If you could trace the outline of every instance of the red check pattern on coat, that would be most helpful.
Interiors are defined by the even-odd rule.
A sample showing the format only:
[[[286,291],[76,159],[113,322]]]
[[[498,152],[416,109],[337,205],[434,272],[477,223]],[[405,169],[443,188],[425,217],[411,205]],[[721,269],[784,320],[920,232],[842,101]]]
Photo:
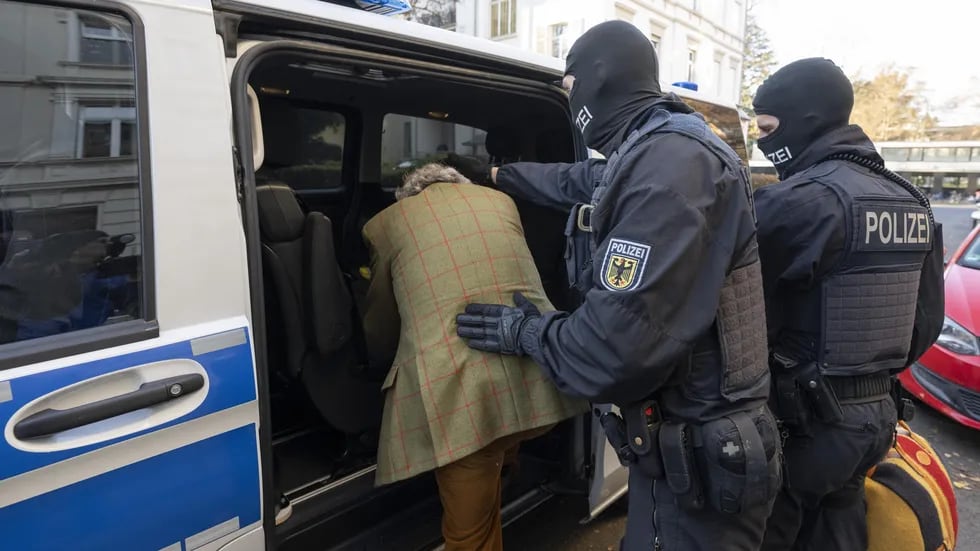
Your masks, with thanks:
[[[484,353],[471,349],[456,334],[455,316],[470,302],[513,304],[512,293],[520,291],[544,311],[553,309],[543,291],[541,281],[526,243],[517,209],[510,197],[491,189],[470,184],[433,184],[418,195],[399,201],[370,220],[362,233],[372,252],[372,278],[366,302],[365,329],[370,348],[397,347],[394,363],[383,386],[385,402],[379,447],[377,485],[385,484],[408,478],[465,457],[504,436],[552,424],[587,410],[589,404],[562,396],[531,359]]]

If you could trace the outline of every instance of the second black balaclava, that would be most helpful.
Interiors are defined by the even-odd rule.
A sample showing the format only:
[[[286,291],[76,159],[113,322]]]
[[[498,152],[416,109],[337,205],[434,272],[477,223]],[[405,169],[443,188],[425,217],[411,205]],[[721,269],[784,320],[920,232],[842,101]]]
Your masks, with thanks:
[[[658,74],[658,63],[652,43],[634,25],[621,21],[609,21],[592,27],[574,43],[566,59],[566,74],[574,75],[575,79],[569,98],[572,115],[588,146],[608,156],[618,147],[627,126],[645,107],[661,96]]]
[[[778,127],[774,132],[758,140],[758,146],[775,165],[782,176],[808,145],[821,136],[834,129],[847,126],[854,103],[853,87],[841,69],[830,60],[822,58],[807,58],[790,63],[767,78],[759,88],[752,104],[756,113],[770,115],[779,119]]]

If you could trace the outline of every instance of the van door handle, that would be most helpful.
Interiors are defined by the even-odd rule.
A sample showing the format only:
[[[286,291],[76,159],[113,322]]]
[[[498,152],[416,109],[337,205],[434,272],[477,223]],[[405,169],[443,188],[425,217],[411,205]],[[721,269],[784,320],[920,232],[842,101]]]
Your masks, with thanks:
[[[187,374],[145,383],[135,391],[64,410],[48,409],[37,412],[17,422],[13,428],[14,437],[22,440],[47,436],[60,432],[94,423],[168,401],[177,399],[201,389],[204,385],[204,377],[199,374]]]

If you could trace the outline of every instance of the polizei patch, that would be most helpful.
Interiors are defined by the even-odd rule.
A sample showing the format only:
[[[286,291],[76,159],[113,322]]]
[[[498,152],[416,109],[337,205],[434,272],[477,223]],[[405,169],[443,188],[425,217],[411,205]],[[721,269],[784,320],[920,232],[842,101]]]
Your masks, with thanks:
[[[614,291],[628,291],[633,289],[640,283],[650,252],[651,246],[615,238],[609,243],[602,266],[602,284],[608,289]]]

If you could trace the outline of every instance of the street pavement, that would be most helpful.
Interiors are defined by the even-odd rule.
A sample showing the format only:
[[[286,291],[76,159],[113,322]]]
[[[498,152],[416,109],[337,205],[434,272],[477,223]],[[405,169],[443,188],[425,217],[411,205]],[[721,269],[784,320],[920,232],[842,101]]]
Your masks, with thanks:
[[[585,499],[579,497],[558,497],[534,510],[506,528],[504,541],[506,550],[522,551],[615,551],[624,529],[626,510],[626,500],[622,499],[594,521],[584,526],[578,522],[587,515]],[[980,524],[972,520],[980,517],[980,432],[969,429],[950,420],[918,402],[915,416],[911,424],[914,431],[924,436],[941,456],[956,488],[959,517],[959,534],[956,549],[968,551],[980,550]],[[944,240],[949,254],[953,253],[971,229],[970,211],[972,207],[934,205],[936,219],[944,225]]]

